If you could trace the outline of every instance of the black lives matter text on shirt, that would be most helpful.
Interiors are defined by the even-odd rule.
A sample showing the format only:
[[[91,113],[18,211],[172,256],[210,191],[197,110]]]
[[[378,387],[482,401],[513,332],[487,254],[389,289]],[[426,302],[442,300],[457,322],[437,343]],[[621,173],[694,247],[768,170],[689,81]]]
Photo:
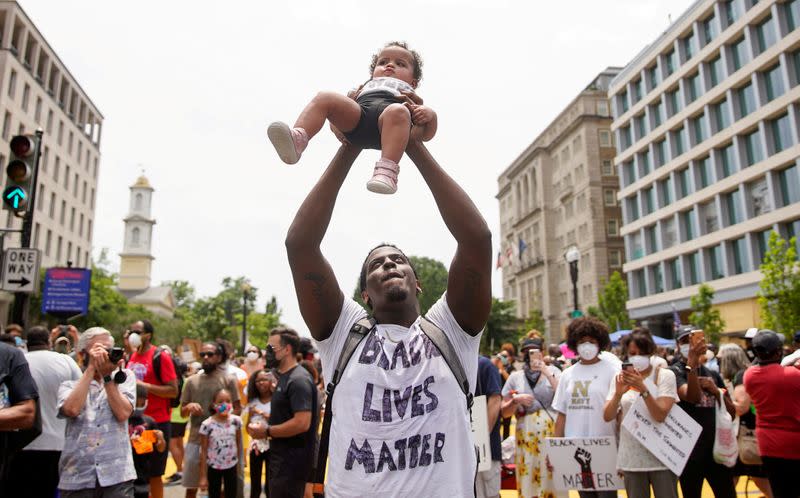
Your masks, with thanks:
[[[384,441],[378,446],[376,441],[370,443],[369,438],[359,442],[351,438],[345,461],[345,470],[351,471],[360,466],[366,474],[388,471],[400,471],[444,462],[443,449],[445,445],[446,436],[442,431],[428,434],[415,434],[390,443]],[[384,423],[429,415],[439,407],[439,398],[434,391],[435,378],[431,375],[416,385],[402,386],[398,389],[376,389],[372,383],[365,382],[363,404],[361,408],[361,420],[365,422]],[[400,339],[390,357],[383,348],[385,338],[370,333],[357,360],[359,364],[390,371],[399,368],[424,368],[432,358],[440,357],[441,353],[425,334],[417,334],[407,342]]]

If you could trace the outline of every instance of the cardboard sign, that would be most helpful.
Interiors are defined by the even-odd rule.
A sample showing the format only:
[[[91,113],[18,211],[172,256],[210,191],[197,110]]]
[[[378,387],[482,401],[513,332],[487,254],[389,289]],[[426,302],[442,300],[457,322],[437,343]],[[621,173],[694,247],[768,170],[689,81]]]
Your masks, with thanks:
[[[478,469],[479,472],[485,471],[491,469],[491,452],[488,423],[488,410],[486,396],[474,396],[472,410],[472,430],[474,443],[478,449],[479,460]]]
[[[640,397],[631,407],[622,422],[622,426],[637,439],[640,443],[674,473],[680,476],[702,430],[701,426],[675,403],[663,423],[656,422],[650,415],[644,400]]]
[[[551,477],[556,490],[602,491],[624,489],[623,480],[618,474],[616,469],[617,451],[615,437],[610,436],[559,438],[550,437],[545,439],[545,459],[542,465],[542,473],[547,472]]]

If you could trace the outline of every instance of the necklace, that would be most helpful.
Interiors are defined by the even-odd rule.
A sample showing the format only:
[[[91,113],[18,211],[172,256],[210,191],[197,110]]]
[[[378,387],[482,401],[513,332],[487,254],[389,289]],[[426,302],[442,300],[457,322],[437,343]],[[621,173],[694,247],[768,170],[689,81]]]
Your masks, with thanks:
[[[389,334],[388,329],[384,329],[383,332],[383,333],[387,339],[391,342],[395,344],[399,343],[402,340],[400,339],[395,339]]]

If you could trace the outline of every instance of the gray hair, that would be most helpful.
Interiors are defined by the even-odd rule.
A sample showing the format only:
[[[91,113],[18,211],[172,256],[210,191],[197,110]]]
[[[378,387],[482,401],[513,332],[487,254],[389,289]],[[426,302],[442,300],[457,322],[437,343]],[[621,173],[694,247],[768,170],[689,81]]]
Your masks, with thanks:
[[[106,329],[102,327],[93,327],[86,330],[80,334],[77,346],[77,351],[85,351],[90,342],[91,342],[96,338],[101,336],[106,335],[110,338],[113,346],[114,341],[113,337],[110,332]]]
[[[727,343],[721,345],[717,354],[720,369],[720,373],[723,379],[733,381],[734,377],[741,371],[747,369],[751,363],[742,347],[734,343]]]

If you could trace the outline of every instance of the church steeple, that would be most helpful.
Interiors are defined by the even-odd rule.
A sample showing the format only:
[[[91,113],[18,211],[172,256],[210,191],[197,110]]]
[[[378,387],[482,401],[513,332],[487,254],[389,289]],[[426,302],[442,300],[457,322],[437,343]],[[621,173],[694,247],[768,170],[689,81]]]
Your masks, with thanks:
[[[125,228],[123,250],[120,254],[121,258],[119,281],[119,290],[142,290],[150,288],[151,270],[153,257],[151,253],[153,226],[156,222],[151,216],[151,203],[154,190],[146,177],[142,174],[130,188],[130,202],[129,213],[124,219]]]

